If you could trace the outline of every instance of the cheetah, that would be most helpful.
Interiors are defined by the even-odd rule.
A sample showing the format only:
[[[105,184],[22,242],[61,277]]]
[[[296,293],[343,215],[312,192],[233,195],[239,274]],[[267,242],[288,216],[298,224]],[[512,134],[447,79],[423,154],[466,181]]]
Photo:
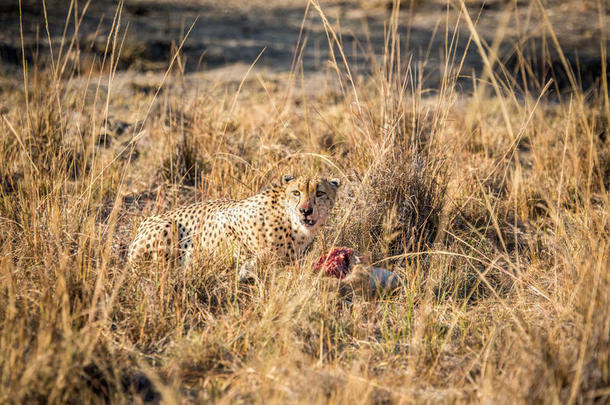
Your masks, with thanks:
[[[308,176],[296,178],[284,174],[279,183],[273,184],[258,194],[241,200],[224,199],[197,203],[175,209],[158,216],[149,217],[142,222],[127,256],[130,263],[143,258],[177,260],[180,265],[188,264],[194,251],[217,257],[228,249],[234,252],[245,252],[249,258],[245,262],[250,268],[262,258],[273,259],[286,262],[300,258],[310,247],[318,230],[325,224],[334,205],[340,185],[340,180]]]

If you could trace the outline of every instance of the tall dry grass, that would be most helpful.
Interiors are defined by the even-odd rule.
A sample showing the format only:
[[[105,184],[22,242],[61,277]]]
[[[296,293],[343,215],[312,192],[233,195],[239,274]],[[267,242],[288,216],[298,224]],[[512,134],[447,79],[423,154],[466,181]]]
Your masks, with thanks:
[[[606,72],[593,92],[580,90],[576,74],[570,73],[571,94],[549,100],[549,81],[525,89],[479,35],[463,2],[455,6],[487,68],[470,95],[459,93],[460,57],[451,45],[457,32],[448,31],[443,80],[435,93],[425,88],[422,70],[401,53],[397,4],[388,23],[387,45],[380,59],[371,58],[371,76],[356,75],[342,51],[340,33],[316,1],[307,10],[321,16],[333,53],[327,87],[315,94],[306,93],[297,50],[294,70],[277,83],[252,70],[242,82],[221,86],[194,83],[175,68],[179,54],[149,92],[126,93],[117,68],[125,26],[119,3],[104,58],[80,66],[77,38],[66,38],[50,59],[25,63],[19,84],[2,95],[11,101],[1,120],[0,164],[0,402],[336,402],[493,402],[604,403],[610,399],[610,347],[609,212],[610,144],[606,137],[610,120]],[[302,173],[311,171],[342,175],[345,184],[332,221],[303,262],[284,267],[270,266],[261,269],[261,283],[241,286],[230,263],[202,263],[181,269],[160,264],[134,269],[124,263],[124,251],[141,217],[190,200],[247,196],[284,172]],[[375,299],[342,296],[334,283],[324,283],[310,269],[319,254],[337,243],[353,247],[401,276],[399,293]],[[531,4],[550,34],[549,46],[562,53],[542,6]],[[77,24],[84,11],[74,8],[69,24]],[[533,74],[523,59],[516,75]]]

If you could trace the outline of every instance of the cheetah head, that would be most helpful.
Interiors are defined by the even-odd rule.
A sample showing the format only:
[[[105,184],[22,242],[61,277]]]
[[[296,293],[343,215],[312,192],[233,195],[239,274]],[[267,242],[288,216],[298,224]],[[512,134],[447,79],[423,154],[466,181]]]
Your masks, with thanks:
[[[308,232],[314,232],[327,221],[330,212],[335,202],[338,188],[340,187],[340,181],[336,179],[327,180],[326,178],[316,177],[304,177],[294,178],[288,175],[284,175],[282,181],[285,186],[285,198],[286,208],[290,218],[294,226],[300,227]]]

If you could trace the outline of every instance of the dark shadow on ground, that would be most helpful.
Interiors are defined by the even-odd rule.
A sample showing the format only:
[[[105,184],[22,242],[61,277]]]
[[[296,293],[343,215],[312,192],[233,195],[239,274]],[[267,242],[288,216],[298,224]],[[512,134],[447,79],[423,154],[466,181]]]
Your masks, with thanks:
[[[271,0],[267,3],[255,2],[253,6],[234,3],[223,5],[204,0],[197,3],[188,1],[172,2],[161,0],[129,1],[125,4],[120,23],[122,29],[128,28],[117,69],[134,69],[138,71],[164,71],[188,28],[195,22],[192,31],[182,47],[182,67],[186,73],[212,69],[235,63],[251,64],[264,49],[259,65],[278,72],[288,71],[291,67],[306,7],[306,1],[286,2]],[[446,18],[453,27],[459,11],[440,1],[419,1],[413,10],[403,10],[399,16],[403,61],[411,58],[413,67],[422,71],[426,87],[437,88],[445,71],[447,40],[445,36]],[[353,70],[365,74],[370,72],[371,65],[369,57],[373,53],[378,59],[383,53],[389,9],[362,9],[358,1],[333,1],[323,6],[327,16],[335,27],[340,25],[343,49]],[[582,86],[586,89],[599,83],[602,67],[597,10],[593,9],[576,10],[570,15],[560,14],[566,2],[545,2],[556,17],[558,33],[567,60],[580,77]],[[522,87],[537,88],[552,76],[557,90],[568,89],[570,83],[558,53],[551,49],[547,55],[541,36],[515,37],[512,20],[508,26],[508,36],[500,48],[500,59]],[[83,17],[76,45],[86,60],[101,60],[107,48],[106,39],[111,29],[117,2],[93,2]],[[491,44],[502,16],[511,3],[515,21],[524,18],[533,11],[530,1],[508,2],[493,0],[484,2],[468,2],[470,12],[485,42]],[[305,72],[321,71],[327,68],[331,52],[321,18],[316,11],[310,8],[302,39],[306,43],[302,56],[302,66]],[[26,57],[30,62],[36,58],[49,59],[43,7],[40,1],[24,0],[21,9]],[[22,64],[22,55],[19,27],[20,13],[17,1],[0,6],[0,59],[6,71]],[[473,72],[479,77],[483,68],[481,57],[472,43],[463,18],[452,48],[456,66],[465,54],[459,85],[464,90],[471,89]],[[47,0],[48,27],[55,56],[59,53],[69,2]],[[533,68],[529,73],[520,68],[520,57],[517,48]],[[72,38],[74,23],[68,25],[66,38]],[[589,21],[588,30],[583,22]]]

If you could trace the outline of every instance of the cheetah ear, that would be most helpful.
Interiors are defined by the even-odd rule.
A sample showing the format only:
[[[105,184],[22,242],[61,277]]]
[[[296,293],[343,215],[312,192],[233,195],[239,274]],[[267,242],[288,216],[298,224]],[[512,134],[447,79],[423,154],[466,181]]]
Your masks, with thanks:
[[[282,184],[285,184],[293,180],[295,178],[291,175],[286,174],[282,176]]]
[[[336,188],[339,188],[341,185],[341,181],[339,179],[335,178],[333,178],[328,181],[330,184]]]

